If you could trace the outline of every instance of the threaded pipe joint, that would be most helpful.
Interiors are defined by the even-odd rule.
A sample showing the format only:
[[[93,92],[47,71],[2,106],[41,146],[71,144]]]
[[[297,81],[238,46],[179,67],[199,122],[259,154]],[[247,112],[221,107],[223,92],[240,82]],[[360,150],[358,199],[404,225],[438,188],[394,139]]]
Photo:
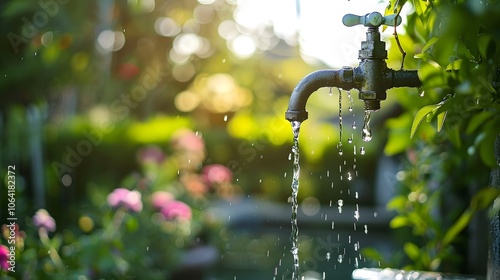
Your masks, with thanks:
[[[381,100],[375,99],[371,99],[367,100],[364,100],[364,110],[366,111],[370,110],[371,111],[376,111],[380,109],[381,108],[380,101]]]

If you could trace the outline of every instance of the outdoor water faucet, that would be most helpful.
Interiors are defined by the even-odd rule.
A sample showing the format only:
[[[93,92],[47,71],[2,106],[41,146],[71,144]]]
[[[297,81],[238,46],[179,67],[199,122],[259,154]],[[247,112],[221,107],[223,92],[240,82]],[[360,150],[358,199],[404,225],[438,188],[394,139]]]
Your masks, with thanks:
[[[324,87],[336,87],[340,89],[349,90],[354,88],[359,91],[359,99],[364,100],[364,110],[377,111],[380,107],[380,101],[386,99],[386,90],[395,87],[417,87],[421,86],[421,82],[418,77],[417,70],[394,70],[387,67],[385,60],[387,57],[387,52],[385,48],[385,42],[381,41],[379,29],[380,25],[396,26],[401,23],[401,17],[397,15],[382,16],[379,12],[373,12],[363,16],[359,16],[348,14],[343,17],[343,24],[348,27],[361,24],[368,28],[366,35],[366,41],[361,42],[361,49],[359,53],[360,62],[358,67],[344,67],[339,70],[319,70],[309,74],[300,81],[292,92],[288,108],[285,114],[285,118],[290,121],[297,121],[302,122],[308,118],[308,113],[305,108],[309,96],[318,89]]]

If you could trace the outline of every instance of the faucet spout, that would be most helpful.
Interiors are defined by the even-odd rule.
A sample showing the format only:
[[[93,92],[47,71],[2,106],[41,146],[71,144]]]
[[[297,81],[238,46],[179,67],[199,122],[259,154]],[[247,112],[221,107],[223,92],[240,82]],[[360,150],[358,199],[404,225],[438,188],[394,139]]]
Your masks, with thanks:
[[[334,87],[346,89],[351,89],[353,86],[353,69],[350,67],[345,67],[340,70],[333,70],[329,69],[325,70],[319,70],[311,73],[304,77],[297,85],[293,91],[290,99],[288,109],[285,114],[285,118],[289,121],[297,121],[302,122],[308,118],[308,113],[306,109],[306,104],[311,94],[323,87]]]

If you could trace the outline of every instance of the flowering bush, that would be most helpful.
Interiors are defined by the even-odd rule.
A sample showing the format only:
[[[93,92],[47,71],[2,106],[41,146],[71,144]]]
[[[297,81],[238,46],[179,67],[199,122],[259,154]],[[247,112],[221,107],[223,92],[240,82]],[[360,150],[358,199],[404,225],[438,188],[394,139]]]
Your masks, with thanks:
[[[126,177],[120,185],[110,191],[104,191],[102,185],[89,189],[90,206],[82,207],[78,223],[64,228],[60,225],[56,227],[56,222],[46,209],[40,209],[27,221],[26,234],[17,227],[16,268],[9,270],[9,247],[0,244],[0,275],[7,278],[18,279],[25,277],[29,279],[126,279],[136,277],[143,279],[166,279],[180,268],[195,264],[207,263],[206,254],[197,261],[197,252],[202,248],[215,244],[216,240],[210,238],[211,233],[220,227],[207,207],[210,199],[218,197],[230,200],[239,194],[239,188],[231,183],[232,175],[229,169],[222,165],[215,164],[204,166],[205,150],[203,139],[191,130],[182,130],[174,135],[169,147],[148,146],[138,150],[137,157],[141,170]],[[3,226],[2,230],[6,241],[10,231]],[[213,248],[209,255],[214,262],[217,257]]]

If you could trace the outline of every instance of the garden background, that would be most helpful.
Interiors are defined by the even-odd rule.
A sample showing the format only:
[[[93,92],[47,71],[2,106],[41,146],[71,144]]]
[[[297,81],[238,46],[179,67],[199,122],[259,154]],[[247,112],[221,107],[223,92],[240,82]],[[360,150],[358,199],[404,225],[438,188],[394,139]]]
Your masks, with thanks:
[[[253,279],[290,277],[290,198],[292,130],[284,115],[292,89],[307,74],[318,69],[342,66],[318,59],[303,51],[307,42],[300,32],[284,33],[272,22],[253,24],[253,18],[242,18],[245,1],[62,0],[12,1],[0,3],[0,97],[0,172],[5,175],[2,186],[0,224],[9,224],[8,217],[17,217],[15,229],[3,226],[2,250],[7,261],[10,241],[15,243],[15,273],[2,262],[1,279],[187,279]],[[486,210],[499,193],[488,188],[491,167],[499,167],[493,155],[493,143],[498,133],[498,69],[500,62],[499,1],[387,1],[385,14],[397,13],[404,6],[404,26],[398,28],[399,41],[407,54],[404,69],[418,69],[423,88],[391,90],[372,121],[374,140],[364,144],[359,135],[363,112],[354,90],[354,111],[344,110],[344,135],[351,136],[353,153],[338,154],[338,91],[324,88],[312,96],[308,104],[310,119],[301,128],[301,179],[299,195],[302,273],[319,280],[322,274],[348,277],[355,267],[389,267],[485,275],[487,252]],[[403,61],[391,26],[382,33],[388,45],[388,66],[397,70]],[[339,169],[347,161],[357,176],[351,181]],[[358,45],[339,45],[356,60]],[[337,30],[324,26],[316,31],[334,39]],[[365,27],[354,27],[352,36],[363,40]],[[282,5],[300,14],[294,0]],[[8,202],[15,196],[15,214],[11,216]],[[349,108],[350,101],[344,93],[343,108]],[[361,1],[350,0],[347,4],[360,7]],[[264,2],[262,12],[270,12]]]

